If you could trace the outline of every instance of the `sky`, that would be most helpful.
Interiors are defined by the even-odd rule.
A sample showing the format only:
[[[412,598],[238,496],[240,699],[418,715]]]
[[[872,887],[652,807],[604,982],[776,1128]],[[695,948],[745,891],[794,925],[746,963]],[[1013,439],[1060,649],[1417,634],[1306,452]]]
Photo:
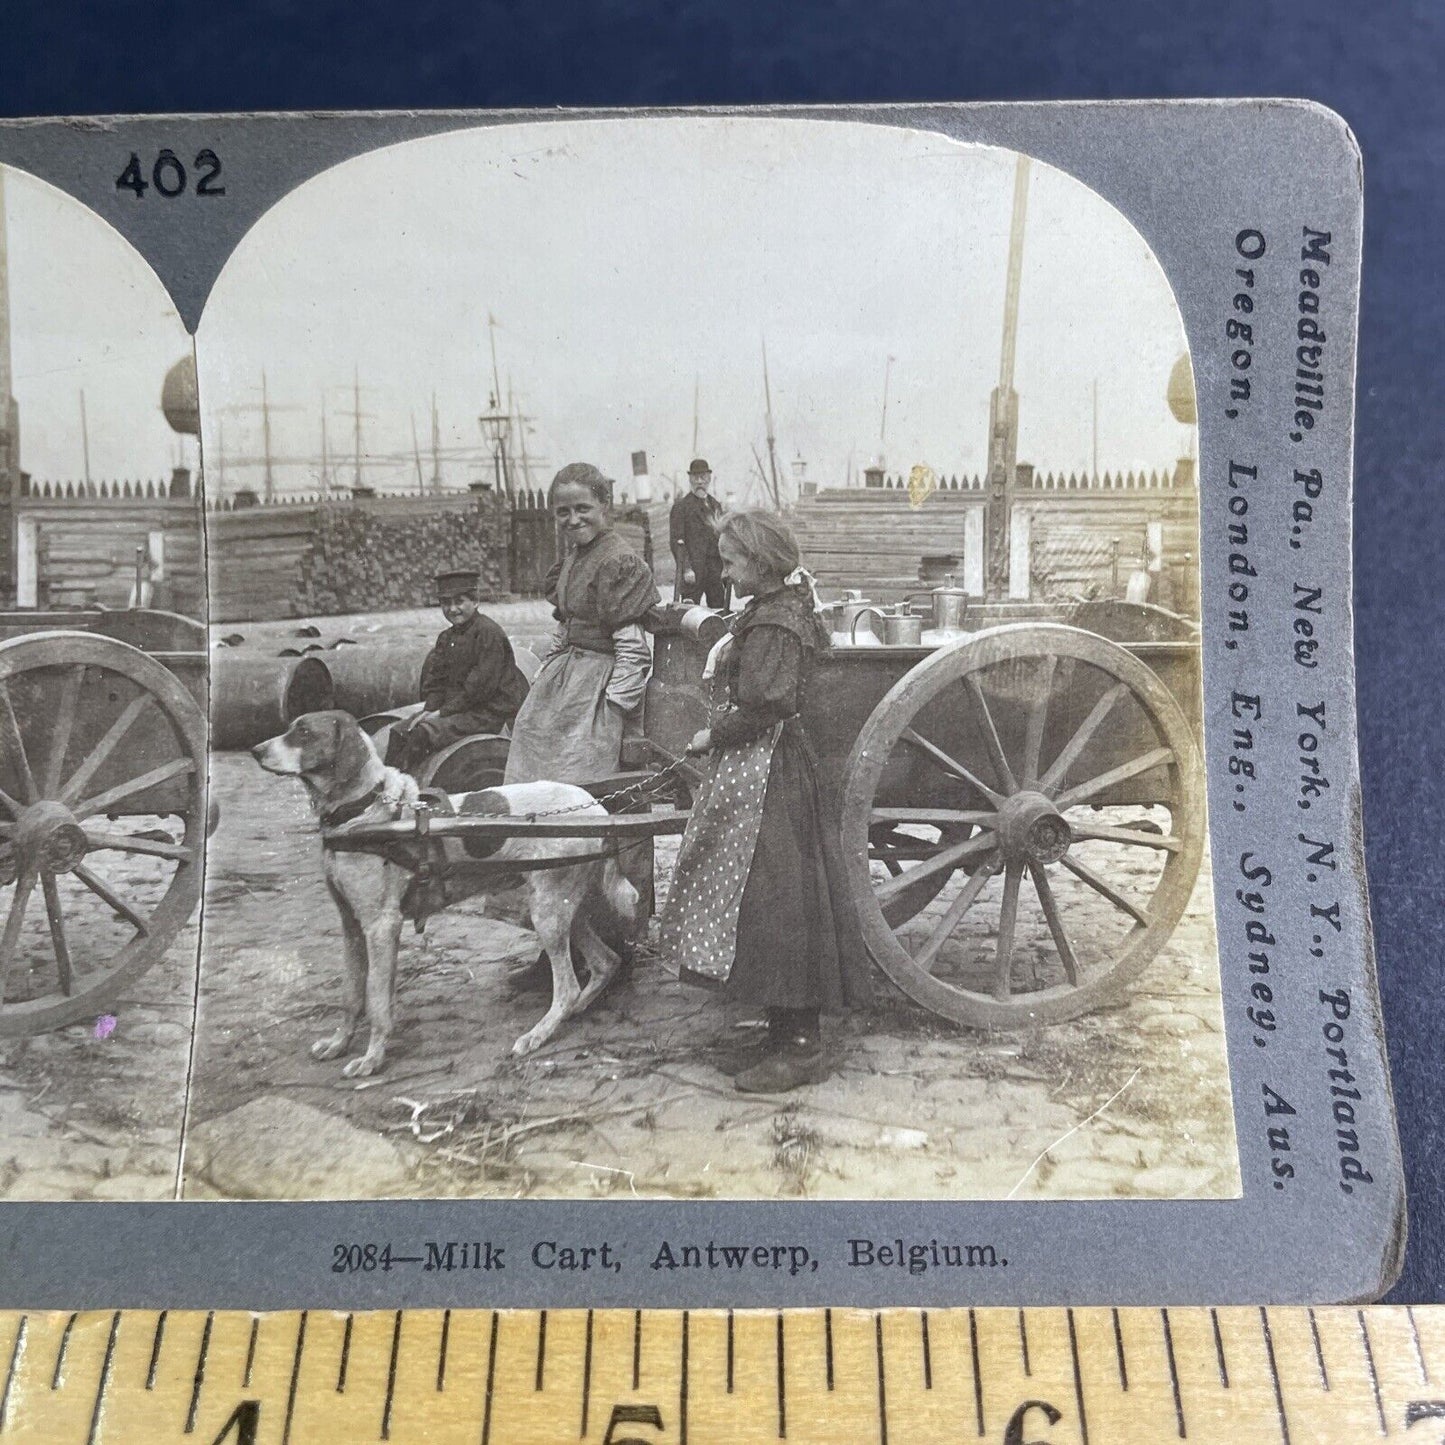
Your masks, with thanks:
[[[708,117],[495,126],[403,143],[339,165],[295,190],[258,221],[227,262],[206,305],[196,340],[209,490],[261,485],[263,372],[278,491],[317,489],[323,406],[336,480],[353,480],[354,378],[358,380],[364,480],[385,490],[416,487],[413,430],[429,477],[432,397],[436,397],[444,479],[453,487],[491,474],[478,417],[488,407],[494,340],[501,383],[530,419],[527,442],[537,485],[566,461],[588,460],[625,479],[633,450],[646,450],[654,477],[684,477],[696,437],[725,498],[757,501],[766,440],[762,353],[767,350],[778,458],[785,480],[800,457],[810,480],[836,486],[881,455],[894,473],[922,462],[947,475],[985,469],[989,396],[998,376],[1015,155],[922,132],[848,122]],[[1100,470],[1166,468],[1190,445],[1164,399],[1169,371],[1186,343],[1170,288],[1142,239],[1110,204],[1059,170],[1031,163],[1015,383],[1020,399],[1019,458],[1047,471],[1090,466],[1097,382]],[[22,417],[22,465],[42,479],[80,475],[79,392],[86,391],[93,476],[163,476],[182,446],[158,413],[159,382],[188,340],[152,272],[106,224],[48,186],[11,171],[7,188],[16,386]]]
[[[160,410],[161,387],[168,368],[191,350],[192,342],[166,291],[149,266],[113,228],[78,201],[17,169],[0,165],[8,250],[13,388],[20,412],[21,467],[39,481],[78,480],[84,476],[84,433],[88,433],[92,480],[162,480],[179,459],[195,464],[195,442],[175,435]],[[85,397],[86,427],[82,430],[80,393]]]

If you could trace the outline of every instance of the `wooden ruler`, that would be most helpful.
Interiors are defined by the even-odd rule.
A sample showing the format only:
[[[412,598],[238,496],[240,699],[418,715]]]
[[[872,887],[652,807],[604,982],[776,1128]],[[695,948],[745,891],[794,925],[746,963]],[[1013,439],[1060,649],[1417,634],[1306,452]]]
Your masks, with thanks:
[[[750,1445],[783,1440],[848,1445],[1101,1445],[1191,1441],[1214,1445],[1359,1445],[1373,1439],[1445,1442],[1445,1307],[1375,1308],[1015,1309],[723,1311],[391,1311],[364,1313],[121,1312],[0,1314],[0,1441],[74,1445],[299,1445],[384,1441],[455,1445]]]

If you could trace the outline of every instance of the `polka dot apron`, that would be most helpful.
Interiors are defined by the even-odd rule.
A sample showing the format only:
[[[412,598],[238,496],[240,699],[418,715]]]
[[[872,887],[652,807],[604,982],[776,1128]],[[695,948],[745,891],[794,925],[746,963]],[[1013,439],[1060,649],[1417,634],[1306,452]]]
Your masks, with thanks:
[[[742,898],[756,847],[773,753],[783,727],[781,721],[755,740],[711,752],[707,775],[697,792],[680,848],[661,926],[662,951],[678,969],[717,983],[725,981],[732,967]],[[711,654],[707,665],[714,674],[712,705],[714,718],[727,708],[728,697],[719,662],[729,636]]]

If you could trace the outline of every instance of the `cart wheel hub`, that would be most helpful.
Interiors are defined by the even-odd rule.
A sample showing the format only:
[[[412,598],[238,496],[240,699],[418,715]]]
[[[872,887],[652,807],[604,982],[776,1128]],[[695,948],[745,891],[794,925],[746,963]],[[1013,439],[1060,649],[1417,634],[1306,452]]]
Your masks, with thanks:
[[[24,809],[16,823],[13,841],[16,854],[33,868],[52,873],[70,872],[83,860],[88,847],[85,833],[68,807],[54,800],[42,800]]]
[[[996,830],[1005,859],[1016,862],[1030,861],[1042,864],[1056,863],[1064,856],[1073,841],[1070,826],[1051,801],[1042,793],[1024,791],[1009,797],[999,810]]]

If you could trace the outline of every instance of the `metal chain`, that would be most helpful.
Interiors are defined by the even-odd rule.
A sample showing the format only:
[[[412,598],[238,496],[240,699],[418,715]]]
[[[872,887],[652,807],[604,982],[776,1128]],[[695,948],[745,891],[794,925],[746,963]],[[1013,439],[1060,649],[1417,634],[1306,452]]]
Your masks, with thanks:
[[[576,813],[588,810],[596,804],[605,805],[633,794],[639,794],[654,787],[660,782],[679,770],[688,761],[685,754],[650,776],[626,787],[599,797],[590,798],[587,802],[553,809],[527,813],[524,818],[530,822],[540,819]]]

